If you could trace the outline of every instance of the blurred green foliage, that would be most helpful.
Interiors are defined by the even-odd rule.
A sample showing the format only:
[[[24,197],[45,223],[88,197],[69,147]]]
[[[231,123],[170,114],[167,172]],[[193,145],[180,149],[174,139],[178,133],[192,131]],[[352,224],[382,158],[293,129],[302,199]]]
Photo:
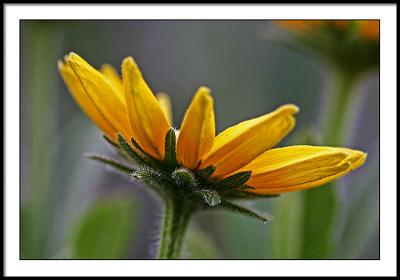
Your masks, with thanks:
[[[307,144],[308,140],[293,140],[297,130],[317,128],[317,134],[323,134],[323,116],[327,108],[321,105],[330,91],[327,86],[331,73],[326,66],[311,56],[285,48],[269,41],[267,31],[272,23],[263,21],[21,21],[21,258],[36,259],[65,258],[153,258],[150,252],[157,238],[155,231],[160,215],[158,201],[150,194],[140,190],[139,186],[93,162],[83,156],[85,152],[110,153],[110,149],[103,140],[100,133],[75,104],[57,73],[56,62],[71,50],[80,54],[96,67],[106,62],[119,68],[122,58],[131,54],[138,61],[150,86],[155,92],[164,91],[171,95],[174,109],[175,126],[179,127],[181,119],[197,87],[201,85],[209,86],[215,98],[216,123],[218,132],[236,123],[268,112],[285,103],[294,103],[301,108],[290,144]],[[272,215],[273,219],[265,224],[224,211],[202,213],[188,231],[184,254],[188,258],[217,258],[256,259],[273,258],[292,259],[313,257],[340,258],[378,258],[379,212],[379,172],[378,88],[377,73],[372,73],[358,90],[362,92],[352,105],[355,118],[348,127],[352,132],[345,145],[368,152],[369,158],[364,167],[343,179],[333,188],[326,186],[320,189],[283,195],[278,198],[255,202],[251,205]],[[335,193],[337,199],[326,204],[318,192],[329,190]],[[333,241],[331,249],[313,237],[316,231],[322,232],[321,239]],[[330,216],[335,208],[339,213],[333,228],[330,223]],[[315,220],[307,220],[306,212],[314,216]],[[279,146],[289,144],[286,139]]]
[[[218,259],[223,257],[220,252],[214,240],[198,226],[192,225],[186,234],[184,245],[181,258],[184,259]]]
[[[114,198],[102,198],[93,203],[82,215],[76,223],[74,231],[72,235],[71,258],[76,259],[123,259],[129,257],[132,236],[135,232],[134,230],[135,220],[131,217],[135,218],[135,201],[129,196]]]

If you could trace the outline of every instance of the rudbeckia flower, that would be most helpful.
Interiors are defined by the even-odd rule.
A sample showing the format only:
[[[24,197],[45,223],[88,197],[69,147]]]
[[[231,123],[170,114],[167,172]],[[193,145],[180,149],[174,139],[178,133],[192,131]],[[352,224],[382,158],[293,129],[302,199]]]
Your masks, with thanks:
[[[155,96],[147,84],[138,66],[131,56],[123,60],[122,67],[122,79],[110,65],[105,65],[98,71],[75,53],[71,53],[58,63],[59,70],[74,99],[87,115],[116,146],[121,146],[139,158],[163,170],[167,162],[173,162],[172,168],[165,168],[176,177],[179,171],[185,172],[199,182],[199,175],[207,171],[207,183],[195,184],[197,188],[215,191],[222,197],[227,188],[219,188],[220,183],[227,183],[240,193],[269,194],[277,194],[316,187],[341,177],[362,165],[366,158],[366,154],[360,151],[339,147],[301,146],[275,147],[295,126],[295,114],[299,111],[296,105],[286,104],[263,116],[242,122],[227,129],[216,135],[213,99],[207,86],[199,88],[187,110],[179,130],[172,129],[171,103],[168,96],[164,93]]]

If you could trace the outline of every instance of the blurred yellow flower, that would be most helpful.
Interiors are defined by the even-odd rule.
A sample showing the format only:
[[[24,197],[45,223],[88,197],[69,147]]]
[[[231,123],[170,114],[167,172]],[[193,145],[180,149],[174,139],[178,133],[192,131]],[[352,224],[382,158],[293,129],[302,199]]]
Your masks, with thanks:
[[[369,39],[378,40],[379,38],[379,21],[375,20],[370,20],[366,21],[359,21],[359,30],[361,37],[367,38]]]
[[[274,194],[305,189],[319,186],[342,176],[361,166],[366,158],[366,154],[360,151],[344,148],[308,146],[292,146],[281,148],[272,148],[294,128],[295,124],[294,114],[298,113],[298,108],[294,105],[289,104],[281,106],[271,113],[240,123],[225,130],[216,136],[213,103],[209,88],[199,87],[184,117],[177,140],[176,159],[180,165],[194,171],[214,165],[216,169],[212,176],[213,180],[221,180],[240,171],[251,171],[252,175],[247,183],[254,190],[248,190],[261,194]],[[163,161],[165,152],[165,136],[172,126],[171,102],[165,93],[159,94],[157,99],[149,88],[133,58],[129,57],[122,62],[122,80],[112,66],[104,65],[99,72],[74,52],[58,63],[59,70],[74,99],[91,120],[112,140],[116,141],[119,132],[129,139],[133,138],[145,152],[158,161]]]
[[[322,28],[326,26],[331,25],[335,27],[339,30],[345,30],[346,28],[350,28],[352,24],[355,24],[357,33],[361,38],[366,39],[379,40],[379,20],[283,20],[281,21],[277,21],[278,25],[284,28],[298,32],[304,32],[311,31]]]

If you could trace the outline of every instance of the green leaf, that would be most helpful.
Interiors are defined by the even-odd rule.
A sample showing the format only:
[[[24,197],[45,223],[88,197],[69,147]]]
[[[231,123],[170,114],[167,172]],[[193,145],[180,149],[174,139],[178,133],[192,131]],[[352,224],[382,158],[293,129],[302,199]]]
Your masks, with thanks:
[[[105,164],[110,166],[122,172],[127,173],[131,173],[136,170],[135,169],[126,165],[111,158],[110,158],[103,156],[92,154],[86,154],[87,157],[93,160],[98,161]]]
[[[136,223],[135,203],[132,197],[128,196],[122,196],[117,198],[102,198],[92,204],[90,208],[79,217],[76,225],[72,233],[71,252],[73,259],[120,259],[129,257],[129,250],[132,246],[133,234],[134,227]]]
[[[227,210],[234,211],[246,216],[254,218],[259,220],[265,223],[266,222],[268,221],[268,218],[263,216],[264,215],[259,214],[253,210],[239,205],[233,203],[228,201],[223,200],[218,206],[218,207],[223,208]]]
[[[240,172],[232,175],[222,180],[218,183],[218,187],[225,189],[235,188],[243,186],[250,178],[252,173],[252,171],[243,171],[245,172]]]
[[[165,153],[164,162],[168,165],[174,167],[178,166],[177,165],[176,156],[176,137],[175,132],[173,128],[170,128],[166,134],[165,139]]]
[[[118,134],[117,137],[120,145],[123,150],[134,160],[139,164],[144,164],[144,162],[142,158],[133,150],[125,140],[123,136],[120,134]]]

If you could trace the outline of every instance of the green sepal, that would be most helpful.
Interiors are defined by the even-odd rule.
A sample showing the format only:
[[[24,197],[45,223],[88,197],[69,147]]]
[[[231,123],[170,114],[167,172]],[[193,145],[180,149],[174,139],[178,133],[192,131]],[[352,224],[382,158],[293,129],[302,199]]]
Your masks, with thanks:
[[[135,171],[135,169],[126,165],[111,158],[94,154],[86,154],[87,157],[93,160],[98,161],[114,168],[115,169],[125,173],[131,173]]]
[[[264,223],[268,221],[268,219],[260,214],[259,214],[253,210],[247,208],[228,201],[224,200],[217,206],[220,208],[221,208],[232,211],[237,212],[246,216],[248,216],[259,220],[263,222]]]
[[[112,146],[115,148],[119,148],[118,149],[120,148],[118,144],[111,140],[108,136],[104,135],[103,136],[103,137],[106,141],[107,142]]]
[[[249,190],[247,189],[255,190],[255,188],[249,185],[245,184],[239,187],[237,187],[237,189],[242,190]]]
[[[197,176],[198,176],[203,179],[208,179],[215,171],[216,170],[216,166],[215,165],[211,165],[203,169],[201,169],[196,172]]]
[[[172,178],[173,178],[176,185],[180,187],[185,187],[189,189],[196,187],[197,183],[197,182],[193,175],[188,169],[184,168],[179,168],[172,173]]]
[[[118,134],[117,136],[120,147],[134,160],[140,165],[143,165],[144,163],[143,159],[132,149],[121,134]]]
[[[241,187],[250,179],[252,172],[253,171],[243,171],[245,172],[240,172],[232,175],[218,182],[218,188],[222,190],[228,190],[236,188]]]
[[[130,175],[132,179],[140,181],[144,183],[155,184],[165,185],[169,184],[169,180],[164,173],[158,170],[148,166],[145,166],[135,171]]]
[[[151,188],[161,195],[163,197],[166,193],[167,189],[169,186],[168,179],[160,172],[150,167],[143,167],[139,170],[136,170],[131,173],[131,179],[134,181],[138,181],[142,183],[146,186]]]
[[[212,207],[216,206],[221,203],[221,198],[218,193],[214,190],[208,189],[197,189],[194,193],[204,201],[207,205]]]
[[[131,138],[131,142],[138,151],[140,151],[141,155],[142,155],[141,157],[143,162],[156,167],[159,167],[159,162],[157,161],[142,149],[140,145],[133,139],[135,138]]]
[[[278,197],[281,195],[279,194],[260,194],[243,190],[237,190],[227,193],[224,194],[224,197],[227,197],[231,199],[265,199]]]
[[[175,132],[173,128],[170,128],[166,134],[165,139],[165,152],[164,163],[170,167],[174,167],[178,166],[176,159],[176,137]]]

